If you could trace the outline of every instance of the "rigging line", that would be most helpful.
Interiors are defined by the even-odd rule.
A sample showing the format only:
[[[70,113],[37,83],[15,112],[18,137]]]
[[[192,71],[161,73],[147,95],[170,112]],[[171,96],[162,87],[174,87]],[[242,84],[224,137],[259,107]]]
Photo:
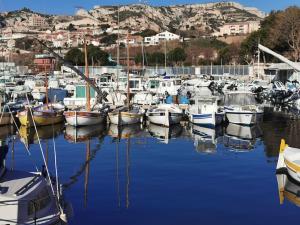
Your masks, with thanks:
[[[7,105],[12,118],[14,124],[20,136],[20,132],[19,127],[18,127],[16,122],[14,118],[10,108],[9,105]],[[31,152],[30,152],[28,147],[24,144],[26,150],[29,156],[31,156]],[[35,167],[35,168],[37,172],[39,171],[37,165],[33,162],[32,158],[30,158]]]
[[[32,109],[30,106],[29,107],[30,115],[32,119],[34,127],[36,132],[39,145],[42,157],[45,165],[44,165],[46,169],[47,174],[50,186],[54,196],[55,196],[54,188],[53,187],[51,180],[49,171],[45,158],[42,146],[38,132],[35,121],[34,120]],[[26,97],[28,104],[29,105],[29,101],[27,93],[26,92]]]
[[[52,122],[52,127],[53,139],[52,137],[53,141],[53,145],[54,157],[55,168],[56,184],[56,188],[58,201],[60,201],[59,186],[58,179],[58,175],[57,160],[57,154],[55,141],[54,134],[54,127]]]

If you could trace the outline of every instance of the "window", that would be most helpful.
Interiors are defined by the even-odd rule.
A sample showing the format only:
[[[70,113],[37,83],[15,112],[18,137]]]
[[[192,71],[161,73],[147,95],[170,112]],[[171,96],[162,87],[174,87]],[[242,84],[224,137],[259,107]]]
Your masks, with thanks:
[[[32,201],[28,202],[28,214],[29,216],[34,215],[34,213],[39,211],[47,207],[47,206],[50,202],[51,201],[47,188],[44,188]]]

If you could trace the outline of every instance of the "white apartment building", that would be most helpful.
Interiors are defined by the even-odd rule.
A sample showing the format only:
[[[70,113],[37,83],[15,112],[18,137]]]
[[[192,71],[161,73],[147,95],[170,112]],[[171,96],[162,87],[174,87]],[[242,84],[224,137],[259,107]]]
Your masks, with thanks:
[[[260,26],[260,21],[245,21],[247,22],[243,22],[229,23],[225,24],[221,27],[219,32],[216,32],[212,35],[217,36],[222,36],[229,35],[227,36],[237,35],[241,35],[248,34],[255,31],[259,30]]]
[[[144,39],[144,43],[148,45],[157,45],[161,42],[163,41],[180,40],[180,36],[169,32],[168,31],[164,31],[166,32],[159,33],[154,36],[149,37],[145,37]]]

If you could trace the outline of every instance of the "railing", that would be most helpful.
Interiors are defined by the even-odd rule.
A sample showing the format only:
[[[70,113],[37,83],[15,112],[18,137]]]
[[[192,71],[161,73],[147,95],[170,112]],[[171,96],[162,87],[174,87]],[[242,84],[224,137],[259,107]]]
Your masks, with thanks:
[[[224,75],[235,76],[245,76],[251,74],[251,66],[247,65],[209,65],[205,66],[201,66],[179,67],[181,66],[175,67],[145,67],[144,75],[149,76],[158,74],[179,75],[202,75],[206,74],[207,75],[220,76]],[[98,66],[94,67],[90,66],[89,69],[90,75],[93,76],[100,75],[106,73],[111,73],[115,74],[119,73],[119,75],[126,74],[126,67],[119,66],[119,67],[110,66],[106,66],[100,67]],[[84,67],[80,66],[77,68],[84,73]],[[132,67],[132,70],[141,70],[141,68],[136,67]]]

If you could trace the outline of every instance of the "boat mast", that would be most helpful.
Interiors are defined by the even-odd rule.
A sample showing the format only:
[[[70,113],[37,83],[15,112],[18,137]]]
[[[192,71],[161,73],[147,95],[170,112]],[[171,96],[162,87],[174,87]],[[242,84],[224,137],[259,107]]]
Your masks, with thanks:
[[[127,33],[127,106],[129,111],[130,105],[130,86],[129,82],[130,84],[129,79],[130,79],[129,74],[129,63],[130,65],[129,56],[129,33]]]
[[[89,70],[88,65],[87,48],[86,40],[84,37],[84,45],[85,61],[85,75],[89,80]],[[90,87],[89,83],[86,82],[86,109],[87,111],[91,111],[90,100]]]
[[[120,56],[120,43],[119,39],[120,34],[119,30],[120,32],[120,27],[119,12],[119,5],[118,8],[117,13],[118,17],[117,21],[118,25],[118,31],[117,36],[118,34],[117,39],[118,39],[117,42],[117,92],[119,89],[119,67],[120,61],[119,63],[120,59],[119,60]]]
[[[46,96],[46,105],[48,106],[49,103],[48,98],[48,79],[46,67],[45,65],[45,82],[46,94],[45,92]]]

